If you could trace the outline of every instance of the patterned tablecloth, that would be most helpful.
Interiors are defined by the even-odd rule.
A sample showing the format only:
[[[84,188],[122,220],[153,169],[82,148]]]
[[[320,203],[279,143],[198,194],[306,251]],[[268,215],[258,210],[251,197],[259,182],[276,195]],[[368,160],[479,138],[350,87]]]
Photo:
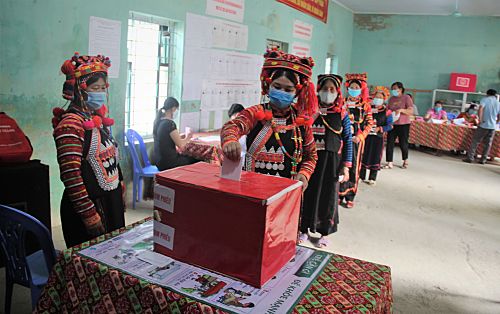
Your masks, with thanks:
[[[220,310],[196,301],[115,269],[75,254],[80,250],[120,234],[145,221],[141,221],[62,252],[54,266],[34,313],[204,313],[226,313]],[[334,254],[330,261],[295,307],[292,313],[392,313],[392,293],[391,272],[389,267]]]
[[[473,135],[476,129],[467,127],[447,124],[436,124],[417,121],[413,121],[410,128],[410,137],[409,142],[411,143],[446,151],[450,151],[454,150],[458,151],[462,150],[466,151],[470,147]],[[500,131],[496,131],[494,139],[490,153],[490,157],[495,157],[500,158]],[[481,144],[477,152],[479,155],[482,151],[482,146]]]
[[[222,155],[222,151],[220,145],[220,141],[216,141],[206,142],[199,140],[196,138],[207,136],[211,136],[218,135],[218,133],[198,133],[193,136],[193,140],[189,141],[184,148],[182,152],[184,154],[195,158],[201,160],[211,163],[216,164],[220,164],[221,159]]]

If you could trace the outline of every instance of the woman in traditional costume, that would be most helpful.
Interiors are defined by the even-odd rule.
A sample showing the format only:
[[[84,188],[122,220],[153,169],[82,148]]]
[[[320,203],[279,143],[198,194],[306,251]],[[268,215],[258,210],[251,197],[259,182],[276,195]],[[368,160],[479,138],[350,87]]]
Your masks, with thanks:
[[[318,105],[314,85],[311,79],[313,63],[312,58],[302,58],[273,49],[266,52],[261,77],[262,94],[270,99],[241,111],[238,116],[226,123],[221,130],[221,143],[225,157],[234,160],[239,160],[241,156],[241,145],[238,140],[243,136],[247,135],[246,142],[247,150],[244,156],[244,170],[270,175],[291,178],[301,181],[305,190],[316,165],[317,155],[311,127],[313,116],[317,111]]]
[[[123,227],[125,223],[124,214],[124,204],[122,194],[122,175],[118,163],[119,157],[117,144],[112,135],[111,130],[114,120],[108,117],[106,105],[108,98],[107,70],[110,65],[109,59],[102,56],[81,56],[76,52],[73,57],[63,63],[61,70],[67,76],[63,88],[63,98],[69,101],[68,109],[57,108],[53,109],[54,117],[52,121],[54,129],[53,135],[55,140],[61,179],[65,186],[60,208],[63,233],[67,248],[76,245],[113,230]]]
[[[350,116],[353,139],[353,164],[350,171],[349,181],[345,182],[340,185],[340,203],[345,205],[348,209],[354,207],[354,199],[358,189],[359,173],[361,166],[361,157],[362,159],[365,140],[372,128],[373,124],[371,109],[371,105],[369,99],[369,92],[367,84],[367,76],[365,72],[361,74],[346,74],[346,84],[348,95],[346,99],[346,106]]]
[[[377,86],[374,90],[372,102],[372,114],[374,122],[374,126],[366,139],[360,174],[360,178],[366,183],[371,185],[375,185],[378,172],[381,168],[381,163],[384,145],[384,134],[393,129],[393,121],[392,112],[387,109],[386,102],[390,95],[389,90],[383,86]],[[366,180],[366,175],[368,169],[370,171],[368,180]]]
[[[337,231],[337,226],[339,222],[338,205],[339,181],[344,182],[349,181],[349,169],[352,164],[352,142],[351,123],[347,112],[343,104],[342,90],[342,77],[334,74],[319,75],[317,85],[320,111],[312,127],[318,154],[318,160],[315,171],[311,177],[309,187],[305,193],[301,218],[299,242],[305,242],[308,238],[308,231],[321,233],[321,237],[315,245],[320,248],[328,246],[328,235]]]

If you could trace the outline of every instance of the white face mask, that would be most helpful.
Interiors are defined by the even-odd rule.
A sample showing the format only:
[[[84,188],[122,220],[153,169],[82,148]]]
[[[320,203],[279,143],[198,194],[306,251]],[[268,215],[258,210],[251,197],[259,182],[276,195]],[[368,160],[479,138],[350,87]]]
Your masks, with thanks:
[[[383,104],[384,102],[384,100],[380,98],[375,98],[372,100],[372,104],[375,106],[379,106]]]
[[[320,91],[319,94],[320,99],[323,103],[328,104],[333,104],[337,98],[338,94],[339,93],[333,93],[326,91]]]

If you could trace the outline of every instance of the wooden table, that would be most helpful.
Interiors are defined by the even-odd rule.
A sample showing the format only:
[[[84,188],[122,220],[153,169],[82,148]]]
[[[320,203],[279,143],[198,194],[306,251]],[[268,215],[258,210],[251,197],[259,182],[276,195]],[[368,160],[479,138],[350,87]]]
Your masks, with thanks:
[[[78,251],[116,236],[152,218],[148,218],[137,223],[112,232],[62,252],[53,268],[34,313],[206,313],[226,313],[220,309],[197,301],[116,269],[77,254]],[[392,294],[391,271],[389,267],[334,254],[291,312],[293,313],[392,313],[393,298]]]

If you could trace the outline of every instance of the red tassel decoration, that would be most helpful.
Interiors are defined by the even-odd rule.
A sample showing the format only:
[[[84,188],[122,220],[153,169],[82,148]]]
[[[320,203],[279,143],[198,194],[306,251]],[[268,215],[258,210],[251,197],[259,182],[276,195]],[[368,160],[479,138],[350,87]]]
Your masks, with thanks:
[[[105,106],[107,105],[104,105],[100,107],[96,112],[96,114],[97,114],[102,117],[105,117],[108,111],[107,107]]]
[[[94,122],[95,127],[96,127],[100,128],[102,125],[102,118],[96,115],[92,117],[92,121]]]
[[[255,113],[255,118],[259,121],[260,121],[264,120],[265,116],[265,114],[263,110],[260,110]]]
[[[80,84],[80,88],[84,90],[88,87],[87,86],[86,82],[84,82]]]
[[[102,124],[107,127],[114,125],[114,119],[106,117],[103,117],[102,120]]]
[[[53,112],[54,117],[59,117],[65,113],[65,110],[59,107],[55,107],[52,112]]]
[[[94,128],[95,126],[94,121],[90,120],[88,120],[83,122],[83,128],[86,130],[90,130]]]
[[[297,106],[298,114],[303,116],[312,117],[319,111],[318,99],[313,82],[309,81],[300,92],[298,97]]]
[[[272,112],[271,110],[267,110],[263,113],[265,114],[264,119],[270,121],[268,120],[272,120],[273,117]]]
[[[295,119],[295,123],[299,126],[301,126],[305,124],[305,118],[302,116],[300,116]]]

